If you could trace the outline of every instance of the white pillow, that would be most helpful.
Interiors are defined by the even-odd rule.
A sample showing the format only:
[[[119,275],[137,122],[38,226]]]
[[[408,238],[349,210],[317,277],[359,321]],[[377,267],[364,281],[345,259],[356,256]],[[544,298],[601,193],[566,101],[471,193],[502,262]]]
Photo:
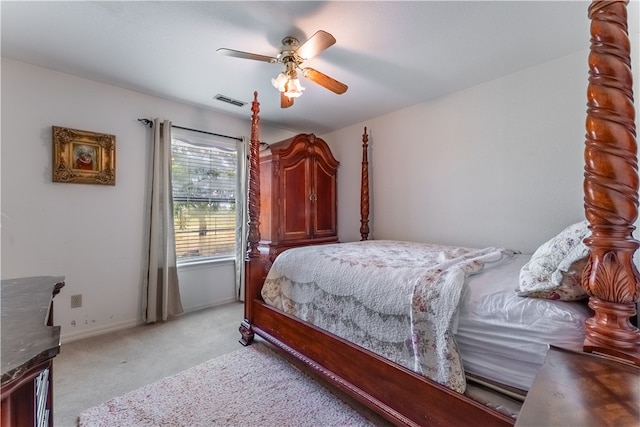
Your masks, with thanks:
[[[582,265],[582,269],[586,265],[586,261],[589,254],[589,249],[581,240],[567,255],[560,263],[555,271],[551,274],[551,284],[560,285],[564,277],[568,274],[581,274],[583,271],[574,271],[577,265]]]
[[[520,272],[518,295],[539,298],[567,300],[568,301],[581,299],[588,297],[581,285],[580,276],[585,264],[585,260],[588,255],[588,249],[583,242],[589,231],[587,221],[581,221],[566,228],[556,236],[543,244],[535,251],[528,263],[523,266]]]

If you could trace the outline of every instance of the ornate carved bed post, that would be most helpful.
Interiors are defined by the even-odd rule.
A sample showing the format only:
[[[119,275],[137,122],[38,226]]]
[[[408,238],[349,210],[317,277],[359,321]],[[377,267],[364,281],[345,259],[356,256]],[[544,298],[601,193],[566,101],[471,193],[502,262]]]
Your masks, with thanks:
[[[260,175],[259,152],[260,143],[259,138],[260,131],[259,104],[257,97],[257,90],[254,94],[254,98],[251,109],[252,113],[251,124],[250,157],[249,177],[248,200],[248,214],[249,222],[247,259],[259,257],[258,245],[260,238],[259,226],[260,204]]]
[[[259,155],[260,143],[259,138],[260,132],[259,103],[257,99],[258,94],[255,90],[251,109],[252,113],[251,122],[251,126],[249,167],[248,212],[249,225],[247,242],[248,247],[245,262],[245,318],[239,329],[242,336],[240,342],[244,345],[250,344],[254,338],[254,334],[250,326],[252,318],[252,304],[247,303],[248,298],[255,298],[256,291],[255,286],[257,278],[260,274],[260,253],[258,249],[258,244],[260,240],[259,222],[260,208],[260,172]]]
[[[589,57],[590,76],[587,94],[588,102],[586,125],[585,169],[584,187],[586,216],[591,234],[584,242],[590,249],[590,259],[582,278],[583,285],[590,296],[589,305],[595,312],[595,316],[587,320],[584,350],[611,355],[640,365],[640,331],[628,321],[636,312],[635,302],[640,299],[640,286],[638,272],[633,261],[634,254],[640,243],[633,238],[638,209],[638,178],[637,151],[630,57],[630,43],[628,35],[626,1],[608,1],[594,0],[588,9],[591,22],[591,49]]]
[[[361,178],[361,199],[360,203],[361,217],[361,228],[360,226],[361,241],[368,240],[369,230],[369,181],[368,158],[368,140],[367,129],[365,126],[362,138],[362,155]]]

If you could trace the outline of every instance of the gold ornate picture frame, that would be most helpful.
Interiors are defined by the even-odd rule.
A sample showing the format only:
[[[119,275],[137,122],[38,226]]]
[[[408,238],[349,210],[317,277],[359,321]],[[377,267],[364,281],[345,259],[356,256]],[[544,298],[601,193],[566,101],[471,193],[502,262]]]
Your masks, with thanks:
[[[53,182],[115,185],[115,136],[74,129],[52,126],[53,156]]]

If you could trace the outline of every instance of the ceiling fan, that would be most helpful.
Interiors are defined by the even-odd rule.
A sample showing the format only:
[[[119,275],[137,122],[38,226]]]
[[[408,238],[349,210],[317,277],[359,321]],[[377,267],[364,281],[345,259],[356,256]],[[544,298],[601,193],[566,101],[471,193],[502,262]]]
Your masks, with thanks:
[[[277,78],[272,79],[272,83],[280,92],[281,108],[287,108],[293,105],[295,97],[299,97],[304,89],[298,79],[298,69],[304,77],[337,94],[345,93],[348,86],[310,67],[300,68],[303,62],[317,55],[332,45],[336,43],[336,38],[321,29],[301,44],[296,38],[290,36],[283,38],[279,54],[275,57],[245,52],[220,47],[217,52],[223,55],[272,63],[280,63],[285,65],[285,71],[279,74]]]

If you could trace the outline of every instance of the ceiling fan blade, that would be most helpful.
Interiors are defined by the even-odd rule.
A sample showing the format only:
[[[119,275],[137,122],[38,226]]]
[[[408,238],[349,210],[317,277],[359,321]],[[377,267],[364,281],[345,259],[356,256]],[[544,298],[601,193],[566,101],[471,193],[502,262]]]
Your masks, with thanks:
[[[227,56],[260,61],[272,63],[276,63],[280,61],[277,58],[273,57],[240,51],[224,48],[220,48],[216,50],[220,54]]]
[[[294,103],[294,99],[292,98],[287,97],[284,93],[285,92],[280,92],[281,109],[282,108],[286,108],[291,107]]]
[[[312,58],[332,45],[336,43],[336,39],[329,33],[322,30],[319,30],[303,43],[300,46],[296,51],[296,54],[300,56],[304,60]]]
[[[348,90],[348,86],[318,71],[312,68],[303,68],[302,71],[303,76],[316,83],[337,94],[342,94]]]

